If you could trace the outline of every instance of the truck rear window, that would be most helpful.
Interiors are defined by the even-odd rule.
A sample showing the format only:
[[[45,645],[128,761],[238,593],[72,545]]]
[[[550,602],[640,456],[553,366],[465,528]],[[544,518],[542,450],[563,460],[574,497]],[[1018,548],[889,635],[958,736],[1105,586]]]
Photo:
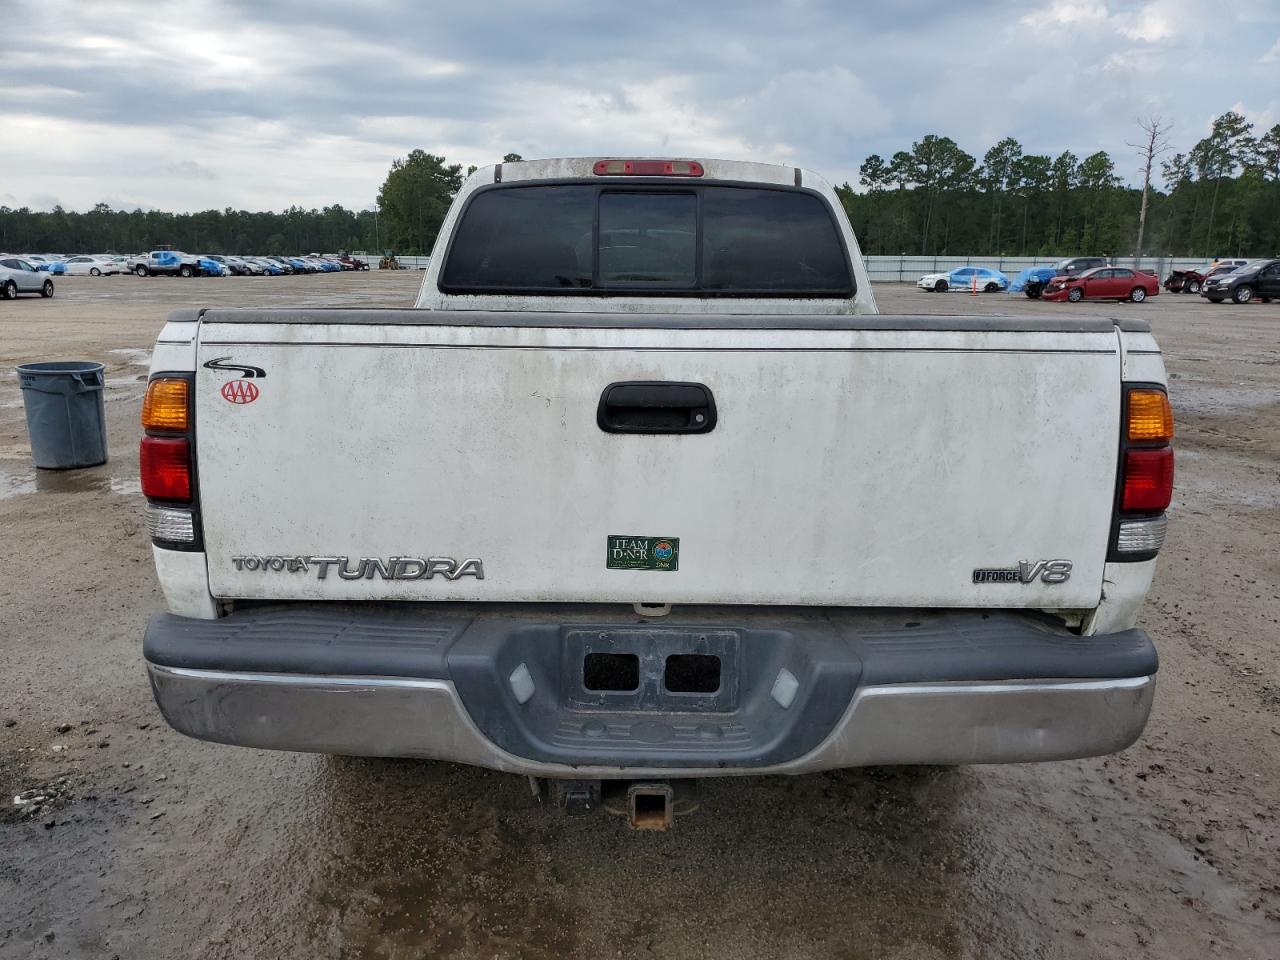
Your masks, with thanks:
[[[493,188],[477,193],[465,208],[441,273],[440,288],[444,292],[552,294],[695,294],[703,296],[851,296],[854,287],[845,252],[830,209],[819,196],[798,191],[742,187],[617,187],[579,184],[546,184]]]

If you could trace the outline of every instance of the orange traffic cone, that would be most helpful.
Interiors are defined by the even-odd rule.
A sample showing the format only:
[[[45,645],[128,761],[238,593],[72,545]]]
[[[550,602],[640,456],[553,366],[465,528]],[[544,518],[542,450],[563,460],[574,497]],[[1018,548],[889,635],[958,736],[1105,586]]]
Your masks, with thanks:
[[[978,283],[976,269],[972,276],[972,284],[970,294],[972,296],[978,296]]]

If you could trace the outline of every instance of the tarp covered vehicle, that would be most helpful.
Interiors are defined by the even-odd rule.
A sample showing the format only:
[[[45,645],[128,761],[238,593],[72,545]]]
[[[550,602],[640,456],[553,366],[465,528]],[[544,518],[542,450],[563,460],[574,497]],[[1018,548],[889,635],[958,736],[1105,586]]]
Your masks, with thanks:
[[[1055,267],[1029,267],[1022,271],[1009,283],[1008,292],[1013,293],[1022,292],[1029,298],[1038,299],[1044,287],[1056,274]]]

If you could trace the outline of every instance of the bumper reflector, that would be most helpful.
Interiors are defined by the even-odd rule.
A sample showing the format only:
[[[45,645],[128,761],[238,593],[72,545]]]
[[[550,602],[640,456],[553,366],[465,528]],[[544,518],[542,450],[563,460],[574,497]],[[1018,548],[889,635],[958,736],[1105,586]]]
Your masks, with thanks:
[[[193,513],[189,510],[152,504],[147,504],[145,520],[148,533],[152,540],[182,543],[195,543]]]
[[[1161,549],[1165,540],[1167,527],[1167,516],[1162,514],[1153,518],[1122,521],[1119,526],[1116,543],[1116,552],[1129,554],[1154,553]]]

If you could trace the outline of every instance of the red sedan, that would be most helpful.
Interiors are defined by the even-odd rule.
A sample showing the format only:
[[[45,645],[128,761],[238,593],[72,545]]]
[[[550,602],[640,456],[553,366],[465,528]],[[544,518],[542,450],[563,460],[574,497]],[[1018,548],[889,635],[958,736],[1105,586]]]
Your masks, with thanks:
[[[1051,301],[1063,301],[1078,302],[1085,299],[1126,300],[1141,302],[1159,293],[1159,281],[1155,275],[1142,271],[1118,267],[1104,267],[1094,269],[1073,277],[1055,277],[1044,288],[1041,299]]]

